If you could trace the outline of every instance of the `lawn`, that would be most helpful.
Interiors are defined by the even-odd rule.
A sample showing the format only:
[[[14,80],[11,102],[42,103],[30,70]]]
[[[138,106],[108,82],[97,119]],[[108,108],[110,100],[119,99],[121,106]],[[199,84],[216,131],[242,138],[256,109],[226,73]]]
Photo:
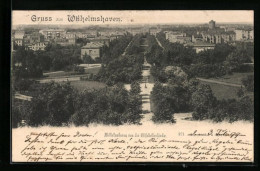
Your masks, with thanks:
[[[101,67],[97,67],[93,68],[89,68],[85,69],[85,73],[89,74],[93,73],[92,74],[96,75],[99,71]]]
[[[247,77],[248,75],[252,75],[255,73],[251,72],[247,72],[249,73],[234,73],[231,75],[226,75],[222,77],[218,78],[209,78],[212,80],[220,81],[228,83],[239,84],[241,85],[242,83],[241,84],[241,79]]]
[[[46,75],[45,76],[45,77],[52,78],[62,77],[76,75],[83,75],[81,73],[73,72],[75,71],[71,71],[65,72],[67,71],[60,71],[62,72],[53,73]]]
[[[217,99],[221,100],[222,99],[230,99],[235,98],[233,99],[238,99],[237,93],[240,88],[239,87],[235,87],[223,85],[214,83],[210,83],[202,81],[199,81],[204,84],[208,84],[211,88],[213,92],[213,93],[217,98]],[[247,92],[246,95],[249,95],[253,100],[253,93]],[[233,81],[232,83],[234,83]]]
[[[82,91],[86,89],[100,89],[105,87],[106,85],[103,83],[95,81],[73,81],[75,82],[71,82],[71,85],[75,88],[80,91]]]
[[[45,74],[44,73],[45,77],[53,78],[51,77],[60,77],[67,76],[76,75],[89,74],[91,73],[95,75],[96,74],[99,72],[100,68],[101,67],[96,67],[92,68],[89,68],[85,69],[85,73],[79,73],[72,71],[59,71],[51,73]]]

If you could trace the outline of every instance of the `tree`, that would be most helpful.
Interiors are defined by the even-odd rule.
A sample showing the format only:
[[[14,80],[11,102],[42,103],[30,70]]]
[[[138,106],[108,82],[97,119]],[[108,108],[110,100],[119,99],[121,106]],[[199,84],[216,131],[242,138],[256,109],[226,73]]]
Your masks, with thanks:
[[[193,106],[194,111],[192,114],[193,119],[198,120],[202,120],[207,119],[209,118],[208,113],[209,109],[212,109],[216,103],[216,98],[215,98],[209,85],[201,84],[199,84],[198,89],[193,93],[191,98],[191,102]]]
[[[31,50],[26,50],[23,48],[19,48],[13,55],[12,59],[13,59],[12,63],[12,67],[14,75],[16,78],[17,79],[25,78],[40,77],[42,76],[42,66],[41,66],[39,57]]]
[[[163,85],[158,82],[156,82],[153,89],[151,93],[151,99],[152,103],[154,106],[153,110],[154,114],[152,118],[153,121],[161,123],[162,122],[175,122],[173,117],[174,111],[175,113],[174,104],[174,99],[169,93],[168,88],[163,86]]]
[[[34,82],[34,81],[27,79],[26,79],[20,78],[22,79],[18,79],[13,82],[14,88],[16,91],[27,91]]]
[[[95,63],[95,60],[91,58],[91,56],[87,54],[83,55],[83,62],[86,64],[91,64]]]
[[[75,93],[69,82],[64,84],[61,84],[52,82],[47,84],[42,88],[40,89],[38,94],[34,97],[33,98],[31,102],[31,112],[28,117],[28,124],[32,126],[36,126],[45,124],[49,124],[53,126],[59,126],[63,124],[63,123],[67,123],[70,117],[74,112],[74,101]]]
[[[141,93],[141,91],[140,84],[136,81],[135,81],[131,83],[131,86],[130,93],[137,95]]]
[[[228,55],[227,60],[226,58],[225,65],[232,71],[238,71],[238,72],[240,71],[242,66],[243,66],[243,63],[246,63],[251,61],[250,57],[249,56],[245,50],[236,50],[233,52],[229,54],[231,55]]]

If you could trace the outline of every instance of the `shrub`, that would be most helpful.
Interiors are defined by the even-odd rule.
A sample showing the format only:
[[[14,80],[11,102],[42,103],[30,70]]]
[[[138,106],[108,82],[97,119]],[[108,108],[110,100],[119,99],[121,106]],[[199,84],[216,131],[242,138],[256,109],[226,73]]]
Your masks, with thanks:
[[[225,67],[219,64],[195,64],[197,65],[192,65],[190,69],[191,71],[189,72],[195,73],[196,76],[205,78],[218,77],[222,76],[226,74],[226,70]]]
[[[247,90],[248,91],[253,92],[254,90],[254,76],[252,75],[248,75],[248,76],[244,78],[243,77],[241,81],[243,85],[244,85]]]

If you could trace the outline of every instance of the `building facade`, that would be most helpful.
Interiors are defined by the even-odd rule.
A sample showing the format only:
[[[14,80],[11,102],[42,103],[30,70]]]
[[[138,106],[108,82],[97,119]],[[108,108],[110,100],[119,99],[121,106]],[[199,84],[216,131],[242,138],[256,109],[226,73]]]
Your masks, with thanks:
[[[33,43],[27,46],[27,49],[34,50],[32,51],[36,51],[43,50],[41,51],[45,50],[46,44],[47,43],[41,42],[36,42],[38,43]]]
[[[65,38],[66,34],[66,31],[62,29],[49,29],[45,30],[40,30],[39,32],[44,35],[44,39],[48,41],[52,40],[57,41],[62,40],[60,39],[65,39],[66,37]]]
[[[172,43],[176,43],[177,42],[183,44],[188,43],[192,41],[192,37],[186,36],[186,33],[175,32],[169,31],[170,32],[165,32],[166,40],[167,40]]]
[[[235,31],[236,35],[235,37],[236,41],[246,40],[250,40],[254,39],[254,30],[250,29],[236,29]]]
[[[101,56],[102,46],[103,48],[104,44],[96,42],[89,42],[91,43],[87,43],[87,45],[83,46],[81,49],[81,58],[82,60],[85,55],[89,55],[91,58],[95,60],[96,58],[100,58]]]
[[[36,43],[44,42],[44,35],[40,34],[42,33],[35,32],[30,34],[25,34],[24,39],[24,44],[27,45],[31,44]]]
[[[18,30],[14,32],[14,36],[12,37],[14,37],[13,42],[14,40],[15,45],[19,46],[23,46],[24,44],[24,39],[23,41],[25,33],[25,32],[21,30]]]

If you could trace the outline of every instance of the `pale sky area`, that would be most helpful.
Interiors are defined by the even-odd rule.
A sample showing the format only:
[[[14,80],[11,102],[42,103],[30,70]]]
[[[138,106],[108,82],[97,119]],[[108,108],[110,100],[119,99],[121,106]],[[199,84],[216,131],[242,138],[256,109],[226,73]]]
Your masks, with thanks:
[[[13,25],[28,24],[58,24],[65,25],[70,24],[89,25],[93,24],[97,25],[108,24],[168,24],[172,23],[183,24],[193,23],[196,24],[207,23],[211,20],[214,20],[218,23],[246,23],[253,24],[254,18],[254,14],[252,10],[227,10],[223,11],[219,10],[185,10],[166,10],[162,11],[156,10],[157,11],[152,10],[134,11],[96,11],[91,11],[13,11],[12,18]],[[120,17],[122,21],[118,22],[104,22],[106,23],[98,22],[90,22],[88,21],[84,23],[80,21],[76,22],[68,22],[68,15],[81,15],[84,17],[101,17],[99,16],[108,17]],[[38,21],[32,22],[32,16],[36,14],[36,17],[52,17],[52,21]],[[57,21],[56,22],[57,18],[62,18],[63,21]]]

